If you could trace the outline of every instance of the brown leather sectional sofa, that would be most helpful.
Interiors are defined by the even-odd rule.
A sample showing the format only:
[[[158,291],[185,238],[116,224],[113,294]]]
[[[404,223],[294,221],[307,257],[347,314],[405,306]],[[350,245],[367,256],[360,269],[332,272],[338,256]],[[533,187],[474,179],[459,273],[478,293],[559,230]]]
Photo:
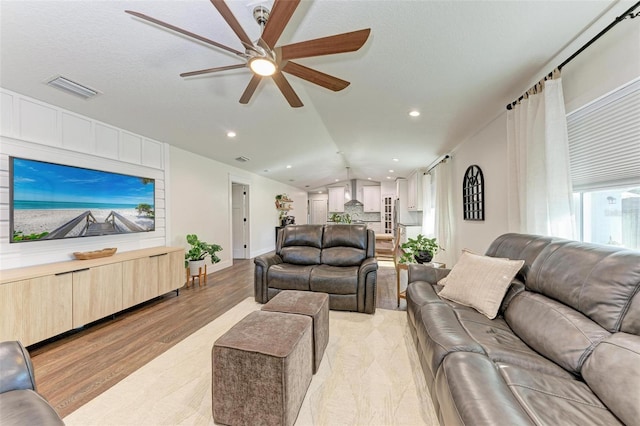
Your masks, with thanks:
[[[265,303],[283,290],[299,290],[321,292],[329,294],[329,309],[370,313],[374,313],[376,306],[377,262],[375,258],[375,234],[364,225],[289,225],[279,230],[275,252],[254,258],[255,267],[254,288],[255,301]]]
[[[435,408],[442,425],[640,425],[640,252],[611,247],[523,234],[507,234],[497,238],[486,251],[488,256],[526,260],[524,265],[514,280],[502,303],[498,317],[491,320],[473,309],[439,297],[440,286],[435,283],[450,271],[418,265],[410,265],[407,298],[408,320]]]
[[[32,425],[47,426],[64,425],[57,413],[36,390],[36,384],[31,360],[29,354],[19,341],[5,341],[0,343],[0,425],[5,426]]]

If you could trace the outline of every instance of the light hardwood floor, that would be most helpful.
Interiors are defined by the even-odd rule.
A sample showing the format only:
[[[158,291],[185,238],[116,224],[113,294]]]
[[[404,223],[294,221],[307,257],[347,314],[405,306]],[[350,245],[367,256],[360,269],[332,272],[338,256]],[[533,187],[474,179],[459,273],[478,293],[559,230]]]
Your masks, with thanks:
[[[33,363],[39,392],[53,405],[60,416],[64,417],[111,387],[130,374],[213,320],[244,299],[253,296],[253,260],[235,260],[233,266],[208,275],[206,286],[182,288],[178,295],[173,292],[50,341],[28,347]],[[381,261],[378,273],[377,308],[396,309],[396,288],[395,269]],[[403,300],[400,309],[406,309]]]

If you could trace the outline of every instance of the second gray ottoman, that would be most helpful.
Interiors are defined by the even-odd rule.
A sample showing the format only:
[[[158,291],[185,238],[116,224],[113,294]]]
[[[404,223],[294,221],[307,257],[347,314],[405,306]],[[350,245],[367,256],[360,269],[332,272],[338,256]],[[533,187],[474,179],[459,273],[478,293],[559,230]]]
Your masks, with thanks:
[[[263,311],[279,312],[305,315],[311,317],[313,321],[313,331],[314,363],[313,374],[317,372],[329,339],[329,296],[325,293],[290,290],[286,290],[279,293],[265,304],[262,308]]]
[[[254,311],[235,325],[215,342],[212,351],[212,393],[213,417],[216,423],[231,425],[293,425],[296,419],[312,377],[312,320],[306,316],[272,312]]]

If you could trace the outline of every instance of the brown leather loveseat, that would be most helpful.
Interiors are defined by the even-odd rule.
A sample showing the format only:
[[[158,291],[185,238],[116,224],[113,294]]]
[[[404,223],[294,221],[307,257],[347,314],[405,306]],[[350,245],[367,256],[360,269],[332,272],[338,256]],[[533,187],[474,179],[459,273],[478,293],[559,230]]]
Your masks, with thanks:
[[[365,225],[289,225],[279,230],[275,252],[260,256],[255,258],[255,275],[254,288],[255,300],[260,303],[265,303],[283,290],[300,290],[329,293],[329,309],[370,313],[375,313],[376,304],[377,262],[374,256],[375,248],[375,236],[373,231],[367,229]]]
[[[410,265],[407,304],[408,320],[428,387],[442,425],[640,425],[640,252],[607,246],[521,234],[504,234],[492,243],[486,254],[493,257],[525,260],[524,264],[512,282],[495,318],[491,319],[474,309],[438,296],[446,287],[436,284],[450,270],[439,270],[423,265]]]

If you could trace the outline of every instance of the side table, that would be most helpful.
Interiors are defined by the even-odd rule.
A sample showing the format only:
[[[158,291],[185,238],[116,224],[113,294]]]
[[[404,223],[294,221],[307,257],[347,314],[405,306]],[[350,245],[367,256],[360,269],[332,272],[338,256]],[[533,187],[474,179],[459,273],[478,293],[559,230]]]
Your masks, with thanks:
[[[401,292],[401,280],[400,276],[401,274],[401,270],[408,270],[408,264],[398,263],[400,262],[396,260],[395,265],[397,280],[397,306],[400,307],[400,299],[406,299],[406,290]],[[446,268],[446,264],[437,262],[430,262],[424,264],[430,266],[436,268]]]

